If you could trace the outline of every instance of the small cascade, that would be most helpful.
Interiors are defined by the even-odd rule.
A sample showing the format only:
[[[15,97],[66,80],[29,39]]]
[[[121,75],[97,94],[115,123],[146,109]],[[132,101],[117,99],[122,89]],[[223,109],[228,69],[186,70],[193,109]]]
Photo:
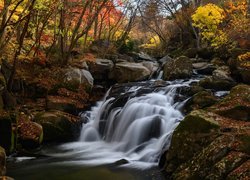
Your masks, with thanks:
[[[111,163],[123,159],[125,159],[130,162],[144,163],[148,165],[157,163],[159,159],[161,152],[169,147],[172,133],[179,123],[183,118],[180,108],[181,108],[187,98],[175,98],[180,95],[177,91],[178,89],[188,87],[191,82],[195,80],[185,81],[187,82],[182,81],[168,82],[168,86],[160,86],[150,89],[148,84],[131,85],[126,89],[120,92],[117,97],[112,96],[112,89],[106,96],[105,100],[102,102],[98,102],[96,107],[83,115],[88,118],[88,122],[83,126],[80,141],[84,148],[86,144],[88,148],[83,149],[88,152],[88,163],[92,162],[97,164],[102,163]],[[151,84],[156,82],[151,81]]]

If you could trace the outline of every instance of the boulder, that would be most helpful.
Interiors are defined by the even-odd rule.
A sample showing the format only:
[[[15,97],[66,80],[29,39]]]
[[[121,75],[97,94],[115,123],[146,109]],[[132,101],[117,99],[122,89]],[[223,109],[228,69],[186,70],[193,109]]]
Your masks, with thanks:
[[[213,106],[209,108],[209,110],[222,116],[233,119],[244,121],[250,121],[250,86],[248,85],[237,85],[231,90],[229,95]]]
[[[151,76],[157,73],[157,72],[159,68],[159,64],[156,62],[155,62],[146,61],[142,62],[143,67],[144,66],[151,72],[150,75]]]
[[[82,122],[81,122],[79,118],[63,112],[57,111],[49,111],[45,112],[41,112],[35,115],[34,120],[36,122],[42,125],[44,134],[44,139],[43,137],[44,142],[59,142],[73,140],[73,139],[78,137],[80,132]]]
[[[5,151],[0,145],[0,179],[2,175],[3,176],[4,176],[6,172],[6,156]]]
[[[108,74],[110,73],[114,66],[114,64],[111,60],[105,59],[97,59],[93,62],[90,62],[89,65],[89,70],[93,76],[95,80],[108,80]]]
[[[199,85],[207,89],[212,89],[216,91],[225,91],[229,90],[237,84],[231,76],[231,72],[228,66],[222,66],[213,71],[212,76],[209,76],[203,79],[199,82]]]
[[[213,113],[209,113],[203,110],[197,110],[192,112],[188,115],[185,118],[178,126],[175,130],[173,134],[171,143],[170,147],[165,156],[166,160],[165,165],[166,165],[165,170],[167,173],[171,174],[176,171],[176,170],[181,164],[186,162],[191,159],[196,153],[202,151],[203,148],[211,143],[218,134],[220,126],[217,121],[215,121]]]
[[[200,109],[202,109],[210,106],[215,104],[218,101],[216,97],[212,95],[214,94],[213,93],[208,91],[202,91],[197,93],[192,97],[192,98],[188,100],[184,107],[185,111],[185,112],[189,112],[193,110]]]
[[[173,60],[170,56],[167,55],[163,57],[159,60],[158,61],[159,63],[163,65],[167,62]]]
[[[0,111],[0,146],[4,148],[7,154],[9,154],[14,151],[15,145],[15,135],[12,129],[12,121],[9,113],[4,111]]]
[[[195,71],[199,74],[207,75],[211,75],[212,73],[216,68],[216,67],[211,64],[210,64],[206,62],[196,62],[198,63],[194,63],[192,64]]]
[[[192,75],[193,69],[191,60],[188,57],[182,56],[172,60],[166,62],[164,66],[164,70],[163,75],[164,80],[172,80],[186,78],[190,78]]]
[[[120,83],[130,82],[144,80],[148,78],[151,74],[151,71],[147,68],[141,63],[135,63],[124,62],[120,63],[117,63],[114,68],[112,72],[110,73],[109,77],[114,80]]]
[[[67,87],[69,87],[69,90],[75,90],[79,88],[81,86],[79,85],[83,85],[87,88],[90,89],[94,86],[93,85],[94,80],[90,72],[84,69],[72,68],[67,68],[65,74],[63,81],[64,85]]]
[[[140,60],[151,61],[155,61],[157,60],[153,58],[147,54],[143,52],[139,52],[141,53],[138,53],[138,59]]]
[[[31,121],[25,114],[21,114],[18,120],[18,135],[22,147],[29,149],[36,148],[40,146],[42,142],[43,138],[43,129],[41,125],[37,123]]]
[[[206,48],[202,48],[198,49],[198,52],[197,53],[200,58],[207,59],[211,59],[213,57],[214,53],[212,49]]]
[[[54,110],[63,111],[72,114],[76,114],[77,112],[77,103],[74,99],[65,97],[55,96],[48,96],[46,100],[46,109],[49,110]]]

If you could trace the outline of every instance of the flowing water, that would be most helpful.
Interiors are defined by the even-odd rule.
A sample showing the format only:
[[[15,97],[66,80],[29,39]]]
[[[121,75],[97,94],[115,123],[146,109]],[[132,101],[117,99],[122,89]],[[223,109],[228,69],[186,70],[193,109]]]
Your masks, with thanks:
[[[48,157],[30,160],[17,158],[15,163],[9,167],[9,175],[17,179],[43,179],[46,175],[48,179],[88,179],[81,177],[90,173],[89,179],[96,179],[100,176],[104,179],[110,175],[111,177],[118,176],[114,179],[123,179],[125,176],[128,179],[152,179],[153,174],[158,170],[154,170],[158,163],[161,153],[170,147],[171,137],[174,130],[183,118],[181,111],[182,106],[188,98],[180,94],[180,89],[187,87],[193,82],[198,80],[191,80],[187,81],[182,80],[172,82],[152,81],[132,84],[134,83],[127,84],[118,88],[112,88],[107,94],[103,101],[98,102],[96,106],[90,111],[82,113],[82,117],[88,121],[83,126],[79,141],[45,148],[40,152]],[[145,172],[145,169],[150,169],[149,174],[137,172]],[[162,179],[161,175],[157,174],[157,179]],[[30,172],[34,172],[34,175],[26,175]]]

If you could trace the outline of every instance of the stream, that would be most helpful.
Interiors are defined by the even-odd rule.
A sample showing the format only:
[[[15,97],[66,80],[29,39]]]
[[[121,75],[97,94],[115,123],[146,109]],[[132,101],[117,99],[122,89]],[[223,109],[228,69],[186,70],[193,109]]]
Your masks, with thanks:
[[[99,102],[89,111],[81,113],[86,122],[83,127],[78,141],[63,144],[49,145],[43,147],[39,153],[45,156],[40,157],[25,157],[9,158],[7,175],[19,180],[26,179],[24,180],[55,179],[135,179],[165,179],[158,166],[159,160],[162,152],[168,149],[170,145],[172,133],[184,116],[181,112],[182,107],[189,97],[181,93],[183,89],[187,88],[193,83],[198,81],[196,78],[189,80],[179,80],[168,82],[156,80],[134,83],[115,85],[109,90],[103,100]]]

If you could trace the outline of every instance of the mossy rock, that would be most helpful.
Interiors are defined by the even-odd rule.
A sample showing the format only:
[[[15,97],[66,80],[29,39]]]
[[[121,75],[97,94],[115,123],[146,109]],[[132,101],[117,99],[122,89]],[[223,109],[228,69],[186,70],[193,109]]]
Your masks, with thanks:
[[[4,176],[6,172],[6,156],[4,148],[3,149],[0,145],[0,179],[2,175],[3,176]]]
[[[181,56],[176,59],[171,60],[166,62],[164,66],[163,76],[164,80],[172,80],[185,78],[189,78],[192,76],[193,70],[192,62],[191,61],[188,57],[185,56]]]
[[[200,79],[199,85],[204,88],[206,89],[210,89],[218,91],[224,91],[229,90],[237,84],[235,82],[222,79],[216,79],[212,77],[207,77],[205,78],[201,80]]]
[[[218,101],[216,97],[214,96],[213,96],[212,92],[204,91],[203,91],[196,93],[185,105],[185,112],[189,112],[193,110],[200,109],[202,109],[210,106],[215,104]]]
[[[66,113],[58,111],[49,111],[47,112],[43,112],[39,113],[34,117],[34,121],[42,125],[43,129],[43,141],[46,142],[63,142],[71,140],[78,137],[80,132],[82,122],[76,117]]]
[[[179,125],[176,129],[173,134],[171,145],[169,149],[166,154],[166,172],[172,174],[176,169],[176,168],[190,159],[198,152],[200,151],[210,143],[214,140],[214,138],[218,136],[218,129],[220,128],[219,124],[215,120],[216,115],[212,113],[207,112],[203,110],[196,110],[187,115],[183,121]]]
[[[210,107],[209,110],[214,112],[222,116],[237,120],[248,121],[250,120],[250,86],[248,85],[241,84],[236,86],[230,91],[230,94],[216,104]]]
[[[184,55],[190,58],[195,58],[197,56],[198,50],[197,48],[191,48],[187,49],[184,53]]]

